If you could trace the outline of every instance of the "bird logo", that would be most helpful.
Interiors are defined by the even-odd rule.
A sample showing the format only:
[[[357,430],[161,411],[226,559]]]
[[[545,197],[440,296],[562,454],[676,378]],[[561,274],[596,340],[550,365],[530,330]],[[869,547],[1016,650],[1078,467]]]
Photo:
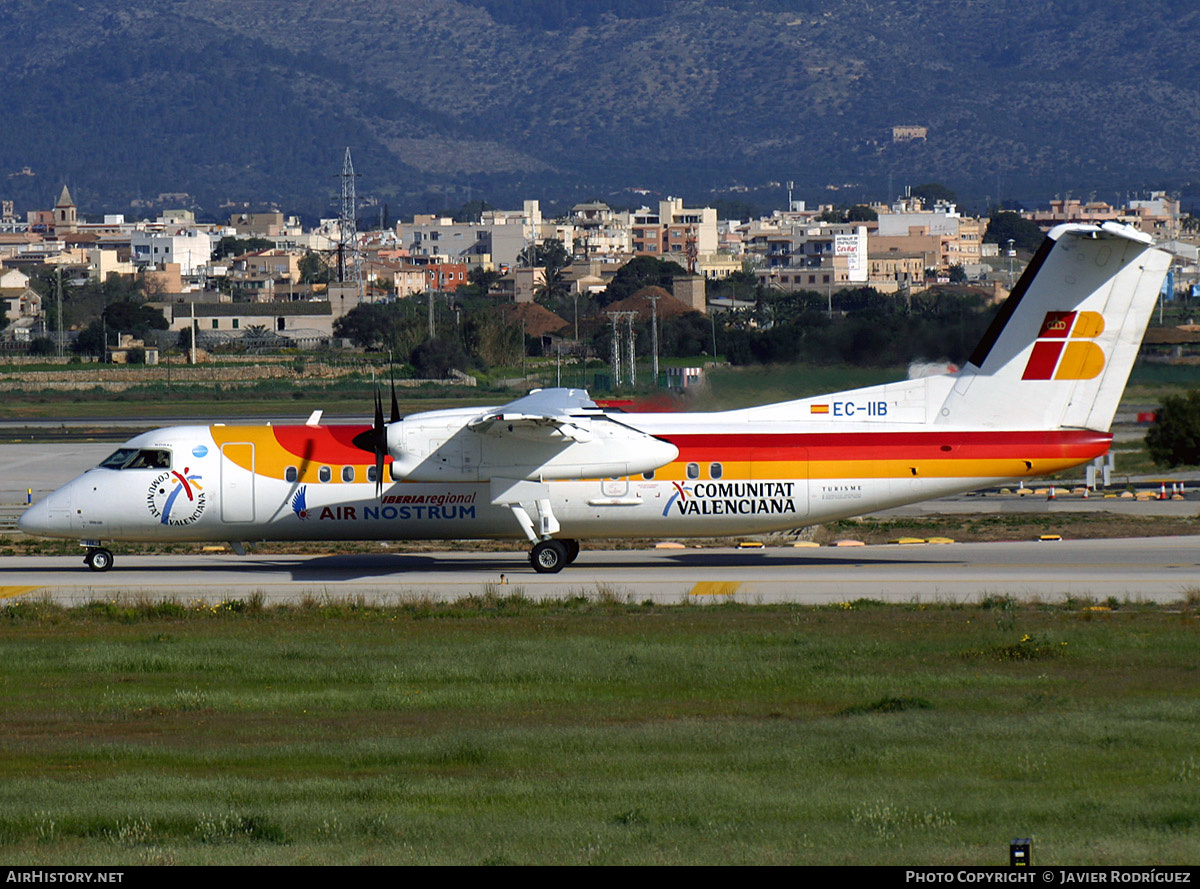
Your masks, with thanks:
[[[293,511],[299,518],[303,520],[309,517],[306,500],[306,492],[307,486],[300,486],[294,495],[291,502],[291,507]]]

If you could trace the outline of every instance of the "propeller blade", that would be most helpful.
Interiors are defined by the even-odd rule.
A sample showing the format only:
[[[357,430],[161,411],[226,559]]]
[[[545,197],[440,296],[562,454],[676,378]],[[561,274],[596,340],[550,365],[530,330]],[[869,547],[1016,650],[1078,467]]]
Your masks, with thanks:
[[[376,496],[382,498],[384,457],[386,450],[386,428],[383,421],[382,399],[379,390],[375,390],[375,413],[373,429],[373,444],[375,460],[376,478]]]

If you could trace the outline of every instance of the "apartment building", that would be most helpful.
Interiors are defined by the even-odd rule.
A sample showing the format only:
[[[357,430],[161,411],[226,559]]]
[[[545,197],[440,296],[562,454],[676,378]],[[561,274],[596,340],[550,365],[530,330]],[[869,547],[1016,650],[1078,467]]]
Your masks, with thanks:
[[[919,199],[907,198],[896,202],[879,213],[876,232],[872,239],[872,252],[876,255],[889,254],[922,254],[927,267],[946,272],[953,266],[979,263],[982,258],[982,242],[988,220],[961,215],[954,204],[937,202],[931,210],[924,209]]]
[[[569,218],[573,227],[575,254],[586,260],[606,256],[629,255],[632,251],[632,240],[628,223],[630,215],[617,213],[603,202],[588,202],[575,205],[571,209]]]
[[[686,264],[689,251],[694,255],[701,253],[715,253],[718,245],[717,218],[715,208],[685,208],[681,198],[668,197],[665,201],[659,202],[657,210],[644,206],[630,214],[629,228],[632,251],[639,255],[668,256],[679,261],[676,257],[683,257],[681,264]]]
[[[525,201],[522,211],[486,211],[478,222],[455,222],[452,218],[423,214],[416,215],[412,222],[397,227],[400,245],[412,257],[438,257],[451,262],[464,262],[470,267],[481,265],[486,268],[515,267],[519,255],[528,245],[531,239],[539,243],[544,240],[542,215],[538,201]]]
[[[796,226],[787,232],[760,231],[754,242],[764,247],[764,264],[754,272],[759,282],[765,286],[786,291],[807,290],[829,290],[865,285],[868,280],[868,227],[859,223],[821,224],[812,227]]]
[[[131,261],[138,268],[173,263],[179,264],[183,276],[189,277],[198,273],[210,260],[212,256],[214,241],[210,233],[202,230],[181,228],[167,232],[135,231],[130,234]]]

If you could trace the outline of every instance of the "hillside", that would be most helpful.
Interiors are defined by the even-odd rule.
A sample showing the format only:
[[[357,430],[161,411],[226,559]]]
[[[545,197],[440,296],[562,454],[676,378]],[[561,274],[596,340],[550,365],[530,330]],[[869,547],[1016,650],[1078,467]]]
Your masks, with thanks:
[[[382,0],[195,0],[170,2],[18,0],[0,3],[0,82],[7,100],[0,144],[0,197],[16,199],[19,211],[48,204],[66,180],[84,212],[118,208],[168,192],[187,192],[200,209],[216,216],[245,201],[317,214],[331,212],[344,145],[353,147],[361,194],[399,213],[457,207],[470,198],[508,204],[524,196],[560,203],[600,195],[617,204],[638,203],[637,188],[702,200],[731,196],[782,204],[784,180],[795,180],[797,198],[846,202],[930,180],[944,181],[969,200],[1025,199],[1068,191],[1113,199],[1137,188],[1166,187],[1189,193],[1200,154],[1200,62],[1186,39],[1200,22],[1200,9],[1185,0],[1158,0],[1133,6],[1066,0],[928,0],[920,4],[863,0],[606,0],[585,5],[552,0],[430,0],[408,5]],[[892,144],[890,127],[901,123],[928,127],[927,140]]]

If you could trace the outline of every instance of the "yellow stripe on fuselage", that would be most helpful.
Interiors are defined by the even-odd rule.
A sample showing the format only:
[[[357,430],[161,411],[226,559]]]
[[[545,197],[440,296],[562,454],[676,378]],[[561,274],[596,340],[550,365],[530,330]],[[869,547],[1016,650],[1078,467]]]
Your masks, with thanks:
[[[1077,458],[1056,458],[1027,461],[1015,459],[899,460],[865,460],[720,462],[722,473],[720,479],[711,477],[708,463],[700,463],[701,477],[688,478],[685,463],[672,463],[655,471],[653,479],[667,481],[729,481],[809,479],[882,478],[1011,478],[1049,474],[1078,465],[1082,461]]]

